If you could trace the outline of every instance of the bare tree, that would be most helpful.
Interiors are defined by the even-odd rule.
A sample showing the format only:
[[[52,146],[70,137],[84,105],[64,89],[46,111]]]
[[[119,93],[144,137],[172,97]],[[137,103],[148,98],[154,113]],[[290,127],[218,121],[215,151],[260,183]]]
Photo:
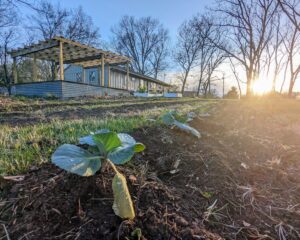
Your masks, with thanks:
[[[241,84],[246,84],[246,82],[243,82],[240,77],[237,70],[237,64],[234,64],[233,59],[231,58],[229,58],[230,63],[230,67],[237,83],[239,91],[239,95],[241,98],[242,94],[242,91]]]
[[[159,21],[150,17],[141,18],[137,19],[131,16],[124,16],[116,26],[112,28],[113,38],[113,45],[116,51],[131,58],[132,60],[132,68],[136,71],[142,74],[150,75],[157,77],[158,73],[166,68],[165,61],[167,54],[168,31],[159,22]]]
[[[168,31],[166,30],[162,31],[161,30],[161,35],[162,39],[154,48],[150,60],[153,70],[153,76],[156,80],[158,78],[158,74],[163,72],[163,71],[167,69],[168,66],[167,59],[169,55],[169,46],[168,48],[169,38]]]
[[[13,44],[16,39],[16,35],[15,33],[16,29],[12,27],[13,28],[7,28],[6,31],[2,32],[0,38],[0,43],[1,41],[0,48],[0,62],[2,70],[0,76],[0,86],[8,88],[7,89],[10,96],[11,94],[11,87],[13,83],[12,78],[11,67],[9,63],[9,58],[8,53]]]
[[[288,61],[287,63],[289,67],[289,73],[290,79],[289,83],[288,96],[292,96],[293,91],[295,83],[299,75],[300,71],[300,63],[298,59],[299,59],[300,43],[300,33],[297,27],[298,26],[294,26],[289,28],[288,27],[287,25],[287,33],[285,34],[284,43],[285,48],[288,54]]]
[[[278,3],[280,7],[285,14],[288,18],[300,32],[300,1],[298,0],[277,0]]]
[[[17,14],[14,8],[12,3],[8,0],[0,0],[0,29],[7,27],[13,26],[16,24],[17,18],[16,19]]]
[[[95,28],[93,24],[92,18],[85,13],[82,8],[83,7],[78,7],[78,8],[70,11],[69,16],[69,20],[67,21],[65,29],[64,34],[66,37],[76,41],[90,45],[95,45],[93,46],[99,45],[99,41],[100,37],[99,30],[96,26]]]
[[[265,65],[267,76],[273,75],[272,76],[272,92],[275,92],[276,88],[276,84],[278,76],[284,66],[284,60],[286,56],[286,54],[282,51],[284,46],[283,45],[284,37],[282,33],[282,29],[283,29],[281,17],[282,17],[281,12],[277,12],[274,23],[274,30],[272,34],[272,36],[269,43],[267,44],[265,52]],[[272,75],[271,73],[272,70]]]
[[[175,62],[179,65],[182,70],[181,77],[182,85],[181,92],[183,93],[191,70],[196,66],[199,56],[199,52],[201,48],[201,42],[199,38],[198,32],[193,21],[193,18],[192,20],[186,21],[181,25],[178,31],[177,44],[175,48],[174,57]]]
[[[46,0],[41,0],[37,6],[34,14],[32,14],[29,18],[31,24],[27,29],[33,29],[38,38],[47,39],[52,38],[58,35],[64,36],[72,40],[79,41],[83,43],[92,44],[98,44],[100,35],[99,34],[99,29],[95,27],[91,18],[91,17],[86,14],[80,6],[78,9],[73,9],[69,10],[61,7],[59,3],[55,5],[51,2]]]
[[[38,6],[38,10],[33,14],[29,17],[30,22],[30,26],[27,28],[33,29],[35,33],[35,35],[38,35],[38,38],[47,39],[53,38],[55,36],[64,34],[65,26],[66,22],[68,21],[69,13],[66,9],[64,9],[59,5],[61,4],[54,5],[50,2],[46,1],[41,1]]]
[[[205,94],[210,93],[211,85],[211,79],[213,75],[217,69],[225,59],[225,54],[218,46],[224,45],[222,34],[220,27],[215,25],[212,19],[203,15],[199,15],[193,18],[193,23],[198,34],[199,41],[200,45],[198,60],[199,70],[200,70],[200,74],[197,91],[199,96],[200,92],[201,84],[205,84],[205,89],[204,87]]]
[[[219,6],[215,11],[218,13],[223,15],[219,24],[221,27],[225,28],[227,32],[226,37],[231,46],[225,47],[221,46],[220,48],[224,51],[231,57],[236,59],[245,69],[247,81],[247,96],[251,95],[251,86],[253,82],[258,76],[260,72],[262,55],[271,37],[273,29],[273,18],[278,6],[277,1],[273,0],[249,0],[245,1],[237,0],[218,0]]]
[[[100,36],[98,28],[94,26],[91,17],[84,12],[80,6],[78,9],[73,9],[69,10],[61,7],[59,3],[55,5],[51,1],[43,0],[36,6],[35,13],[29,16],[30,21],[31,25],[27,28],[34,31],[32,33],[40,39],[49,39],[55,36],[63,36],[72,40],[78,41],[87,44],[98,45]],[[55,73],[57,71],[56,66],[54,62],[50,62],[50,67],[52,74],[52,79],[54,79]],[[39,66],[44,66],[46,72],[49,68],[46,64],[42,64]]]

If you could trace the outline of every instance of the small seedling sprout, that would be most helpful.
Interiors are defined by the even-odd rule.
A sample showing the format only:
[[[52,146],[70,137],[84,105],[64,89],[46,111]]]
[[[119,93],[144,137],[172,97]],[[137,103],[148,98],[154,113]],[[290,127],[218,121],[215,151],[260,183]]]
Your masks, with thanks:
[[[133,219],[135,216],[132,200],[127,185],[126,178],[117,170],[116,165],[122,165],[131,160],[131,159],[135,153],[143,151],[146,147],[142,144],[136,142],[134,138],[127,134],[123,133],[116,133],[106,129],[102,129],[94,134],[80,138],[78,143],[89,146],[87,150],[84,149],[75,145],[65,144],[59,147],[52,155],[52,162],[59,167],[69,172],[86,177],[94,175],[107,164],[109,164],[115,173],[112,183],[112,186],[114,197],[113,209],[116,215],[124,219]]]
[[[171,128],[175,127],[190,134],[191,134],[196,137],[199,138],[201,137],[201,134],[194,128],[191,127],[186,123],[192,120],[195,116],[195,114],[191,114],[190,112],[187,116],[180,115],[178,112],[174,111],[170,111],[162,116],[161,118],[164,124],[165,124],[171,127]]]

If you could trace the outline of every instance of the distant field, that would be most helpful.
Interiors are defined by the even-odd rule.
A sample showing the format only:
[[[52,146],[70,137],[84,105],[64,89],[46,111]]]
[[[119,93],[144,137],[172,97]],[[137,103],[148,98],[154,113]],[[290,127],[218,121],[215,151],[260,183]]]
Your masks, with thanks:
[[[137,128],[144,126],[149,126],[157,124],[154,120],[165,111],[173,109],[177,109],[181,112],[206,112],[211,106],[215,104],[216,100],[204,100],[191,98],[175,99],[138,99],[132,98],[112,99],[90,98],[67,100],[62,101],[58,100],[33,99],[20,97],[12,98],[2,98],[0,100],[0,122],[1,126],[0,135],[0,174],[15,174],[26,171],[30,166],[43,163],[48,162],[51,155],[57,146],[63,143],[76,143],[79,137],[101,128],[108,128],[117,131],[122,131],[129,132]]]

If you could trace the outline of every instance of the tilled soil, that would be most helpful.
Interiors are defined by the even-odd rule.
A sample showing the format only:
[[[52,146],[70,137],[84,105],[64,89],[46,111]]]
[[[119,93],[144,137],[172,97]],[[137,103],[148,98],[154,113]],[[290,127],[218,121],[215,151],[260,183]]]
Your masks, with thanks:
[[[54,120],[61,120],[93,118],[102,118],[106,116],[125,116],[131,115],[129,116],[139,115],[141,111],[147,110],[148,111],[154,110],[158,108],[175,108],[178,106],[185,104],[192,104],[202,101],[198,99],[191,99],[187,101],[184,99],[168,99],[164,100],[148,99],[142,99],[126,98],[119,100],[105,100],[101,99],[102,101],[95,102],[96,99],[90,98],[92,99],[87,98],[81,102],[78,100],[74,102],[69,102],[53,103],[45,101],[44,103],[40,98],[36,104],[32,99],[32,103],[30,102],[9,105],[4,102],[5,98],[4,98],[2,103],[0,98],[0,124],[12,126],[21,125],[19,126],[27,125],[31,125],[39,123],[46,123]]]
[[[298,131],[300,110],[295,117],[296,121],[290,122],[291,116],[280,114],[268,104],[260,106],[236,102],[229,102],[219,105],[217,113],[207,118],[197,118],[190,124],[201,132],[203,137],[199,140],[180,132],[163,127],[139,129],[132,134],[135,138],[146,145],[147,149],[141,154],[136,155],[133,161],[119,169],[126,176],[137,215],[134,221],[123,221],[114,215],[112,208],[111,171],[88,178],[81,177],[67,173],[50,164],[46,164],[38,169],[33,169],[27,173],[24,180],[16,184],[2,183],[3,194],[0,204],[1,221],[7,230],[7,235],[0,225],[0,238],[9,235],[11,239],[138,239],[136,232],[140,229],[144,239],[300,239],[300,178],[299,171],[300,135]]]

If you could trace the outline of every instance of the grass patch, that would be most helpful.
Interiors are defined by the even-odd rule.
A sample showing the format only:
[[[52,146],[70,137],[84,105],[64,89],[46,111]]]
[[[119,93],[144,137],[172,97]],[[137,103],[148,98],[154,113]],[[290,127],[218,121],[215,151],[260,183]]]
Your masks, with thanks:
[[[91,117],[87,116],[83,119],[74,120],[70,119],[66,120],[53,120],[49,123],[38,123],[34,125],[16,126],[11,126],[5,125],[1,127],[0,134],[0,175],[17,174],[24,172],[32,166],[37,166],[50,160],[51,155],[59,145],[66,143],[77,144],[78,138],[88,134],[99,129],[105,128],[119,132],[127,132],[129,133],[138,128],[156,125],[162,123],[159,121],[152,121],[159,116],[170,109],[175,108],[182,113],[186,113],[192,111],[198,113],[207,112],[215,103],[215,101],[194,101],[189,102],[185,99],[182,99],[182,104],[173,105],[166,107],[157,107],[153,109],[147,109],[135,111],[134,110],[122,115],[115,113],[112,108],[111,115],[104,118]],[[163,100],[150,100],[149,102],[159,103]],[[88,101],[89,105],[82,104],[80,107],[92,107]],[[125,106],[130,103],[124,101]],[[107,104],[115,104],[112,101]],[[33,111],[30,115],[35,115]],[[142,102],[146,102],[144,99]],[[170,100],[176,102],[178,101]]]
[[[0,133],[0,149],[1,153],[0,166],[0,174],[15,174],[26,171],[31,165],[39,165],[45,162],[49,161],[51,155],[58,146],[64,143],[78,143],[78,138],[98,129],[106,128],[120,132],[130,132],[137,128],[144,126],[149,126],[155,124],[155,122],[147,120],[143,115],[139,117],[132,117],[100,120],[98,119],[91,119],[67,121],[57,121],[45,124],[39,124],[32,126],[10,128],[12,127],[4,127]]]

